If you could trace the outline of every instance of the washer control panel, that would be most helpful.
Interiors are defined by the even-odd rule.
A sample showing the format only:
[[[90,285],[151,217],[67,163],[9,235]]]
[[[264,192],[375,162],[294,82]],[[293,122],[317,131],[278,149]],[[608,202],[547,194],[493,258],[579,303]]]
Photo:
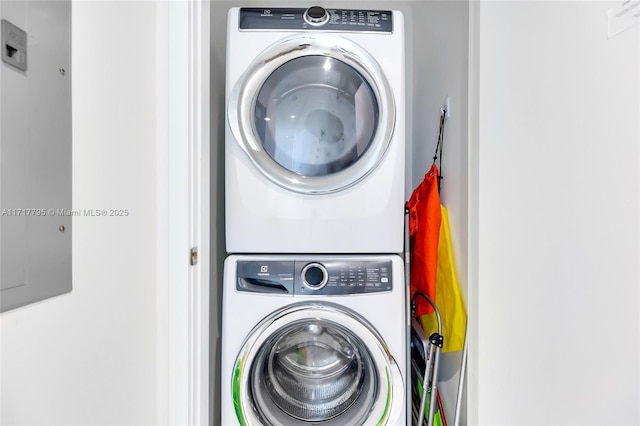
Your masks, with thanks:
[[[393,33],[392,11],[385,10],[335,9],[314,6],[307,9],[299,8],[241,8],[239,16],[239,30],[310,30]]]
[[[344,295],[383,292],[392,291],[392,261],[351,261],[329,260],[325,261],[307,260],[275,261],[251,261],[238,261],[236,290],[247,292],[290,295]]]

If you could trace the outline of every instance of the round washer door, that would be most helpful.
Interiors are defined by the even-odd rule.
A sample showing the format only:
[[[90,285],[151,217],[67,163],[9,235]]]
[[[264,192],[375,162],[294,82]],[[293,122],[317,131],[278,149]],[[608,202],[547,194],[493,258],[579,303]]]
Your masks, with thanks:
[[[330,303],[300,303],[291,305],[273,313],[256,326],[247,338],[239,354],[233,373],[232,391],[237,418],[241,425],[318,425],[335,426],[372,424],[384,425],[399,418],[404,411],[403,380],[399,368],[380,337],[372,327],[355,313]]]
[[[356,44],[342,37],[327,34],[320,36],[298,36],[281,41],[262,52],[252,63],[231,92],[228,105],[228,119],[235,138],[260,172],[270,180],[288,190],[308,194],[332,193],[352,186],[373,171],[385,155],[393,133],[395,122],[395,108],[392,92],[380,66],[368,52]]]

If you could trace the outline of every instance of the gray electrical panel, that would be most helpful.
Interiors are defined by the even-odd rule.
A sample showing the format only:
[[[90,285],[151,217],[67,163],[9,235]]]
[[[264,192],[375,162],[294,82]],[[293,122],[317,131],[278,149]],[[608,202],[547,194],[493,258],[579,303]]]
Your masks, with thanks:
[[[2,60],[0,64],[0,313],[5,311],[71,291],[72,281],[72,175],[71,80],[71,0],[16,1],[2,0],[0,4]]]

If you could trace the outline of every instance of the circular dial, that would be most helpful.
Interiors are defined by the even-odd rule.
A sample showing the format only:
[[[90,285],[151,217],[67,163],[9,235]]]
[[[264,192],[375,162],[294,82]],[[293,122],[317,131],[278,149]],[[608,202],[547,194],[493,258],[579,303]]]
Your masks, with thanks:
[[[322,264],[318,263],[309,263],[303,268],[302,273],[302,280],[304,285],[309,288],[313,290],[318,290],[322,288],[327,284],[328,278],[328,273],[326,269]]]
[[[322,25],[329,20],[329,15],[327,11],[323,7],[317,6],[313,6],[305,11],[304,18],[306,22],[312,25],[316,25],[317,26]]]

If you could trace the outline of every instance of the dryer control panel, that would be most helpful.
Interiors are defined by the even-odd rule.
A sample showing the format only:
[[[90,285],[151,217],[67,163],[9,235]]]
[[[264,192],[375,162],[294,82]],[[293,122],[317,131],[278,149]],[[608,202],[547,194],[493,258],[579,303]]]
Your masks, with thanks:
[[[335,31],[389,33],[393,33],[392,11],[386,10],[333,9],[328,9],[318,6],[314,6],[307,9],[301,8],[241,8],[239,16],[239,30],[312,30]]]
[[[327,261],[305,260],[277,261],[255,261],[238,261],[236,289],[242,291],[258,293],[292,295],[345,295],[384,292],[392,291],[392,261],[347,261],[333,260]]]

